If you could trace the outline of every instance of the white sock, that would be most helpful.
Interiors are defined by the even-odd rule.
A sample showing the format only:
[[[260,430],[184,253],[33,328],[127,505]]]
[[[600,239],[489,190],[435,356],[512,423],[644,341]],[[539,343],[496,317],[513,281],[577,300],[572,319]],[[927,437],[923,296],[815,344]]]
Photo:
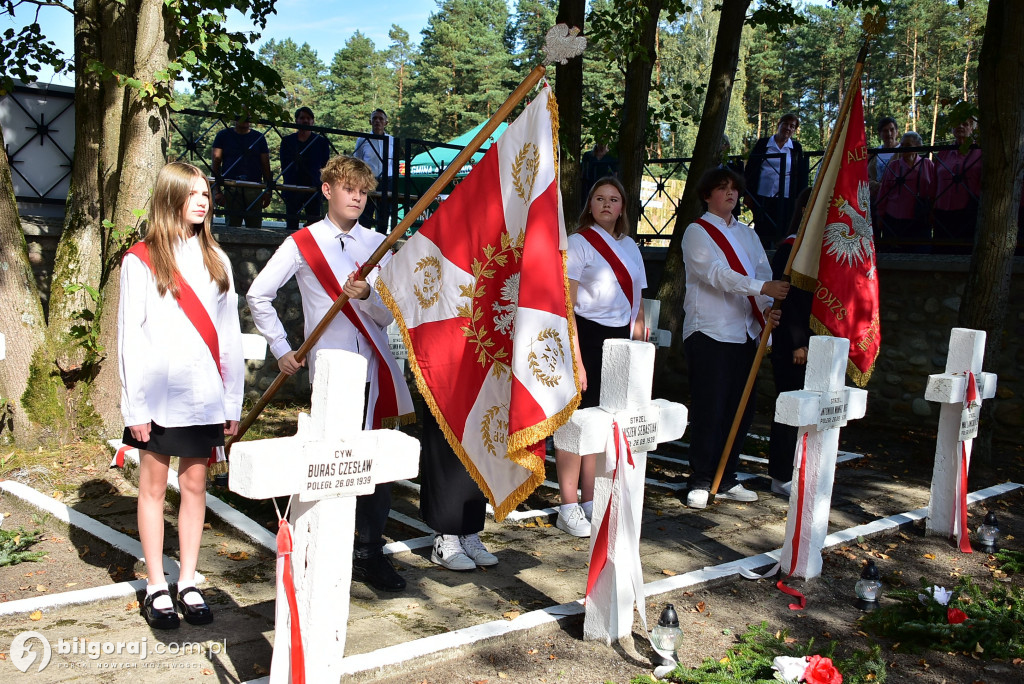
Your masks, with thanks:
[[[153,608],[160,610],[168,610],[173,608],[173,603],[171,600],[169,595],[162,595],[153,600]],[[158,584],[148,584],[146,589],[147,597],[152,595],[160,591],[168,591],[168,584],[165,582]]]
[[[570,503],[568,504],[563,504],[559,506],[560,514],[564,517],[568,517],[572,510],[580,504],[576,503]]]
[[[191,587],[195,587],[194,577],[193,579],[185,580],[179,579],[178,584],[178,593],[180,600],[191,606],[198,606],[203,604],[204,602],[200,595],[194,592],[189,592],[183,596],[181,595],[184,590]]]
[[[587,501],[580,504],[587,518],[589,519],[592,517],[593,505],[593,501]]]

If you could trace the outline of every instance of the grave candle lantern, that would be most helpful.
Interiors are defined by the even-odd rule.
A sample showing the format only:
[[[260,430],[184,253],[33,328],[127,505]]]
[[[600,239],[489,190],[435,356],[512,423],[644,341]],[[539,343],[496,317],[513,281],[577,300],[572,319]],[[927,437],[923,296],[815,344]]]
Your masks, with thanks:
[[[997,544],[1000,533],[996,516],[993,511],[989,511],[986,515],[983,524],[977,528],[976,536],[976,540],[979,546],[979,551],[990,554],[995,553],[998,549]]]
[[[881,594],[882,584],[880,578],[880,574],[874,562],[870,559],[862,572],[860,578],[855,585],[855,591],[857,598],[856,607],[863,611],[871,611],[878,607]]]
[[[673,604],[667,604],[662,612],[658,624],[653,628],[651,637],[653,644],[663,656],[670,657],[675,661],[676,651],[682,637],[682,631],[679,625],[678,617]]]

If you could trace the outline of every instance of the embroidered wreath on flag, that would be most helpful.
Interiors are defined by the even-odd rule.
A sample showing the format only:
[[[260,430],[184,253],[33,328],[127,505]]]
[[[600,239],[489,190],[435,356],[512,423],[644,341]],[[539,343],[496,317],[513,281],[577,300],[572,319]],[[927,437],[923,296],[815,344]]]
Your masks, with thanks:
[[[523,200],[524,204],[529,204],[531,197],[539,166],[539,149],[535,143],[527,142],[514,159],[512,166],[512,180],[518,196]],[[520,180],[525,166],[526,178]]]
[[[480,435],[482,443],[491,455],[498,454],[494,443],[507,444],[508,418],[507,407],[500,405],[494,405],[485,412],[481,421]]]
[[[441,263],[435,256],[425,256],[416,263],[414,273],[423,272],[422,279],[422,290],[418,284],[413,286],[414,293],[422,309],[427,309],[439,301],[441,289]]]
[[[562,379],[562,374],[554,374],[564,362],[565,357],[560,336],[557,331],[551,328],[546,328],[540,332],[534,342],[544,343],[540,354],[533,350],[533,343],[531,343],[531,351],[528,356],[528,365],[534,377],[546,387],[556,387]]]
[[[503,326],[501,330],[496,332],[487,327],[483,309],[487,302],[482,302],[487,293],[486,282],[494,278],[497,268],[508,265],[510,257],[517,262],[520,260],[525,242],[525,232],[521,232],[514,242],[507,232],[502,232],[500,249],[492,245],[485,246],[483,250],[484,262],[474,258],[472,266],[474,280],[471,286],[460,286],[460,295],[470,299],[469,304],[463,304],[457,307],[457,315],[468,319],[469,324],[461,328],[464,336],[470,339],[478,355],[478,362],[485,368],[490,361],[492,371],[496,378],[501,378],[509,366],[508,352],[501,348],[495,349],[496,343],[493,337],[500,333],[511,339],[513,329],[512,325]],[[512,310],[503,312],[503,316],[514,318],[517,302],[511,302]],[[510,290],[509,284],[508,279],[502,284]],[[498,319],[493,319],[497,325],[502,326]]]

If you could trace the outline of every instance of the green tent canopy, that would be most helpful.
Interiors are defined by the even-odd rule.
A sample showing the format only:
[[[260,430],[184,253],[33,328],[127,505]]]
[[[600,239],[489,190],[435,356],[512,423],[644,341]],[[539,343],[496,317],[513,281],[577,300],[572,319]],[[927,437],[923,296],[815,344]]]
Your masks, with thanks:
[[[465,146],[469,144],[475,136],[485,125],[486,121],[450,141],[449,144],[457,146],[461,149],[452,149],[444,147],[435,147],[418,155],[412,159],[410,175],[414,177],[436,177],[445,168],[449,165]],[[502,122],[488,138],[467,164],[456,174],[461,177],[467,175],[475,163],[479,162],[491,143],[495,142],[508,127],[508,123]]]

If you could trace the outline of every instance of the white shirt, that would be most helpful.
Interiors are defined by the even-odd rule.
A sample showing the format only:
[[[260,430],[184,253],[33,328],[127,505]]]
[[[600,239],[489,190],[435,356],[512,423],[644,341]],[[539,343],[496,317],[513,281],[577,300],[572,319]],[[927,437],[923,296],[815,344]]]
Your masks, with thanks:
[[[273,305],[278,290],[294,275],[300,290],[304,320],[304,336],[308,336],[335,302],[323,288],[292,238],[288,236],[254,280],[246,296],[256,327],[265,337],[276,359],[292,350],[283,325]],[[386,237],[357,224],[346,234],[325,219],[308,227],[341,286],[358,264],[364,264]],[[376,365],[372,344],[365,340],[343,313],[339,313],[307,355],[311,382],[314,376],[316,352],[321,349],[339,349],[359,353],[369,361],[368,373]],[[363,301],[350,300],[351,304],[384,329],[394,319],[374,290]],[[372,288],[380,269],[376,268],[366,278]],[[392,257],[389,252],[381,261],[381,267]]]
[[[770,155],[785,154],[786,169],[784,183],[780,193],[781,159],[777,157],[764,159],[761,168],[758,191],[759,196],[770,197],[789,197],[790,180],[792,173],[792,161],[791,152],[793,148],[792,139],[787,139],[786,143],[780,148],[777,143],[774,135],[769,137],[765,154]]]
[[[388,153],[387,160],[388,168],[383,168],[384,160],[382,140],[378,139],[358,138],[353,156],[365,162],[371,169],[375,177],[382,178],[387,178],[389,169],[394,161],[394,138],[387,134]]]
[[[567,278],[579,282],[574,310],[577,315],[604,326],[617,327],[628,325],[631,321],[630,304],[611,266],[581,233],[572,233],[568,240],[567,267]],[[633,281],[637,293],[647,287],[645,268],[641,253],[634,240],[628,236],[621,236],[617,239],[605,240],[626,267]],[[608,234],[598,226],[596,230]]]
[[[240,418],[244,383],[244,368],[238,312],[238,299],[234,289],[230,261],[222,251],[217,250],[227,272],[229,289],[222,294],[204,266],[199,239],[193,236],[177,244],[175,258],[180,274],[194,291],[217,329],[222,375],[218,370],[208,347],[171,293],[159,294],[151,271],[138,257],[129,254],[122,263],[118,317],[119,365],[122,385],[121,408],[126,426],[155,422],[164,427],[176,427],[217,424]]]
[[[760,335],[760,325],[753,315],[747,296],[752,295],[761,311],[772,304],[772,298],[759,294],[764,282],[770,280],[772,274],[770,264],[757,236],[748,226],[732,218],[728,224],[720,216],[707,212],[702,218],[720,229],[734,246],[738,256],[752,265],[756,274],[752,277],[733,271],[724,254],[704,228],[695,223],[688,225],[682,240],[686,285],[684,312],[683,339],[698,331],[720,342],[741,343]]]

